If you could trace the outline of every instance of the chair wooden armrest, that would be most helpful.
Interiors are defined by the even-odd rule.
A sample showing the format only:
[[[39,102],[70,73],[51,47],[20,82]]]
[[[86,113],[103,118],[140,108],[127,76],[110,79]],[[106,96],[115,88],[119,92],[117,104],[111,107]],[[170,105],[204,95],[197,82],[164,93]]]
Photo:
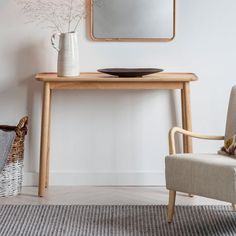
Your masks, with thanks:
[[[173,127],[169,132],[169,153],[172,154],[176,154],[175,140],[174,137],[176,133],[180,133],[184,135],[200,139],[215,140],[224,140],[225,137],[223,136],[213,136],[201,134],[192,132],[178,127]]]

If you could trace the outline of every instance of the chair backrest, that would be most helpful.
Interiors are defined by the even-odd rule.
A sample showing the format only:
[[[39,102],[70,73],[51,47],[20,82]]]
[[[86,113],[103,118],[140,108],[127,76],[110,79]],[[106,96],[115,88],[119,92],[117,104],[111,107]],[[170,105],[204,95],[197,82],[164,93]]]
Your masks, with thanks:
[[[226,126],[225,136],[225,140],[229,139],[230,138],[235,134],[236,134],[236,85],[232,87],[229,103],[228,110]]]

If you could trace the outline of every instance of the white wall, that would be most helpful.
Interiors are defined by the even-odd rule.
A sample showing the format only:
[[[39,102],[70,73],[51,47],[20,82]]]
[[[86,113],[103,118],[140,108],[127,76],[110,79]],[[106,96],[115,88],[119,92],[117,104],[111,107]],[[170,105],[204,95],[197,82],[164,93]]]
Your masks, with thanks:
[[[51,184],[102,184],[117,185],[115,184],[150,185],[164,184],[164,156],[168,153],[167,134],[170,127],[181,124],[180,117],[178,92],[154,91],[57,91],[53,98],[52,126],[51,165]],[[170,43],[103,43],[91,42],[86,38],[84,24],[80,30],[80,47],[81,67],[82,71],[95,71],[99,68],[110,67],[159,67],[169,71],[194,72],[199,76],[200,80],[191,84],[192,93],[193,129],[200,132],[215,134],[223,134],[227,107],[228,94],[232,85],[236,83],[235,71],[236,59],[236,13],[236,2],[232,0],[223,1],[185,0],[177,0],[177,34],[175,40]],[[50,44],[50,39],[51,32],[31,24],[24,24],[25,20],[16,8],[12,1],[0,1],[0,123],[14,124],[23,116],[27,114],[30,118],[29,134],[26,141],[25,170],[25,184],[37,184],[41,111],[41,96],[42,84],[34,80],[34,74],[41,71],[56,71],[56,53]],[[222,143],[196,141],[193,149],[203,152],[211,151],[216,152]]]

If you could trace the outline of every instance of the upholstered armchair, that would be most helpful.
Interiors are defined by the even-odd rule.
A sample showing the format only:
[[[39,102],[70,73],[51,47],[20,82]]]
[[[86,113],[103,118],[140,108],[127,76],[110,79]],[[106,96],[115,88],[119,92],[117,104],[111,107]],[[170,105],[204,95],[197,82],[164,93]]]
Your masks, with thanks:
[[[227,140],[236,134],[236,86],[234,86],[231,92],[228,111],[225,136],[211,136],[194,133],[177,127],[171,128],[169,135],[169,143],[170,155],[167,156],[165,160],[166,171],[166,186],[169,191],[168,218],[168,222],[171,223],[173,218],[175,203],[176,191],[207,197],[232,203],[235,210],[236,198],[236,157],[217,154],[217,149],[215,153],[206,154],[188,153],[182,154],[176,153],[176,150],[174,137],[177,132],[190,137],[211,140]]]

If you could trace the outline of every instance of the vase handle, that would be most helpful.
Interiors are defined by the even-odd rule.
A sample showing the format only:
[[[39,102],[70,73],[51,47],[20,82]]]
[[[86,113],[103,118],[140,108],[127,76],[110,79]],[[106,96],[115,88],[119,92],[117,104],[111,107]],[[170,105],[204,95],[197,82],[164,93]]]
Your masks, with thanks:
[[[56,49],[59,53],[60,50],[56,44],[55,39],[56,41],[56,36],[60,36],[62,34],[58,33],[54,33],[51,38],[51,43],[55,50]]]

